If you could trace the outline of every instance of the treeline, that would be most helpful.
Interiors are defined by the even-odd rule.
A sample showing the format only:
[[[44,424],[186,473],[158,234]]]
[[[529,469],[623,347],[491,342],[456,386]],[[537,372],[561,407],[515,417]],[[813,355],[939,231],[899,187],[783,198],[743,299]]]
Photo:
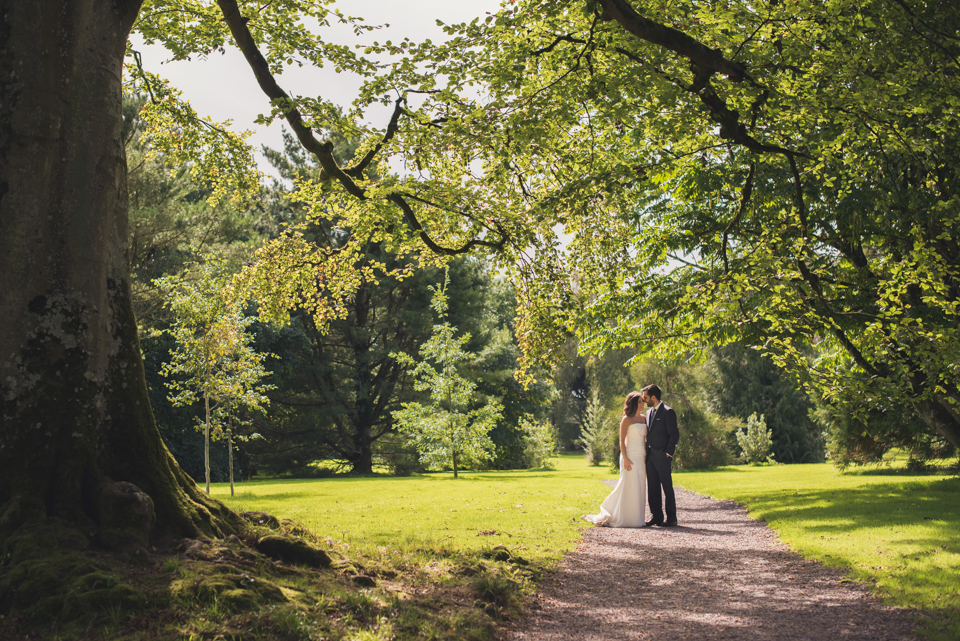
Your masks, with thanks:
[[[782,369],[753,349],[736,344],[713,349],[704,360],[683,365],[663,364],[651,358],[626,364],[635,354],[629,350],[614,350],[601,357],[579,355],[572,339],[566,345],[566,360],[526,390],[514,378],[519,353],[514,326],[516,298],[510,285],[479,258],[463,257],[449,263],[449,321],[470,339],[465,349],[475,355],[464,374],[477,382],[476,405],[495,399],[505,408],[491,435],[496,455],[484,465],[498,469],[539,466],[544,458],[529,444],[549,442],[559,450],[586,449],[595,460],[617,464],[616,426],[625,393],[655,382],[664,390],[664,400],[677,409],[683,431],[677,464],[686,468],[706,468],[745,460],[736,434],[746,429],[748,416],[758,416],[770,430],[770,458],[780,463],[822,462],[827,455],[840,465],[877,460],[892,447],[905,446],[895,426],[888,430],[889,439],[863,438],[858,422],[800,390]],[[396,431],[392,412],[424,397],[394,355],[400,352],[415,356],[437,320],[430,308],[431,289],[445,278],[440,267],[416,268],[411,257],[399,257],[377,242],[363,248],[370,260],[396,268],[409,264],[408,276],[367,279],[346,302],[343,314],[322,331],[308,312],[295,309],[287,325],[253,324],[255,350],[266,355],[270,374],[269,411],[248,415],[237,428],[238,442],[233,465],[239,479],[262,473],[305,476],[383,470],[405,475],[425,469],[412,442]],[[210,188],[184,168],[172,169],[151,152],[138,117],[143,98],[127,97],[125,111],[130,207],[129,252],[133,295],[152,406],[164,440],[180,464],[194,479],[203,477],[203,438],[198,426],[199,407],[173,407],[161,371],[175,345],[168,331],[174,321],[155,280],[172,275],[191,276],[197,265],[214,255],[236,273],[252,260],[257,247],[308,219],[305,205],[291,198],[297,180],[318,174],[321,168],[286,133],[284,150],[262,150],[280,176],[265,182],[256,201],[223,199],[210,205]],[[315,218],[300,230],[304,240],[335,252],[346,236],[331,222]],[[932,440],[908,443],[914,461],[951,455],[950,446]],[[216,442],[209,453],[212,479],[221,482],[228,477],[227,445]],[[336,156],[352,158],[356,143],[334,132]],[[531,425],[550,434],[529,435]]]
[[[322,332],[308,312],[295,310],[288,325],[253,324],[255,350],[266,355],[266,367],[271,372],[268,411],[245,416],[233,465],[240,479],[259,472],[305,476],[345,471],[370,474],[376,468],[403,475],[423,469],[416,449],[394,429],[392,412],[423,397],[394,355],[400,352],[415,356],[437,320],[430,307],[431,289],[444,280],[444,270],[436,267],[410,270],[406,278],[386,277],[365,280],[348,300],[342,318],[334,318]],[[175,346],[168,330],[174,321],[156,281],[168,275],[182,275],[188,281],[204,261],[215,255],[238,273],[262,243],[305,219],[304,205],[289,198],[293,183],[300,177],[320,170],[287,136],[285,150],[263,150],[281,177],[264,185],[257,201],[208,204],[209,190],[184,169],[172,170],[151,153],[137,116],[144,100],[130,97],[125,106],[130,205],[130,258],[134,297],[152,406],[165,442],[183,468],[196,479],[203,476],[203,438],[198,428],[199,406],[173,407],[162,370]],[[470,338],[465,348],[474,356],[463,374],[476,382],[476,404],[497,398],[504,410],[491,435],[496,455],[485,464],[494,468],[530,467],[542,463],[542,453],[530,448],[530,426],[542,429],[556,393],[548,381],[523,389],[513,376],[519,354],[514,334],[515,297],[511,287],[478,258],[464,257],[449,263],[449,321]],[[315,223],[300,230],[307,241],[335,250],[341,239],[337,228]],[[211,447],[210,462],[213,481],[224,481],[228,475],[226,446],[222,442]],[[394,267],[403,260],[375,242],[365,248],[371,261],[382,261]],[[352,142],[339,136],[337,155],[352,155]]]

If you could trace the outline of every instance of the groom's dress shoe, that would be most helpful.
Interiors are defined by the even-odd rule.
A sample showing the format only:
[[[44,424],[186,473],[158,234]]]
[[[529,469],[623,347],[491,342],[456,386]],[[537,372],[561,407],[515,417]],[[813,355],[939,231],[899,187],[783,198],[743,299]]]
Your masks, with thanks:
[[[663,522],[659,522],[652,520],[651,520],[644,523],[643,527],[661,526]]]
[[[662,523],[657,524],[662,527],[677,527],[679,523],[675,520],[671,520],[673,521],[667,521],[663,523]]]

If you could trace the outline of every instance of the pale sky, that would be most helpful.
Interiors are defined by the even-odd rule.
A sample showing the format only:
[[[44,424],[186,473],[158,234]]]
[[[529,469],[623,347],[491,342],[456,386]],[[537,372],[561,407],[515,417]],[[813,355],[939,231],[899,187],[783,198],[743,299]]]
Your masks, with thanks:
[[[233,119],[233,130],[249,129],[255,132],[249,140],[257,151],[263,145],[281,149],[281,128],[279,120],[267,128],[253,123],[258,114],[269,112],[269,102],[258,86],[250,69],[237,49],[231,47],[224,55],[214,54],[208,59],[168,63],[169,53],[159,45],[145,46],[139,38],[133,38],[133,47],[141,53],[145,67],[167,79],[182,92],[198,113],[218,121]],[[340,44],[363,44],[375,40],[400,42],[405,36],[415,41],[427,39],[440,42],[446,34],[435,24],[438,19],[447,24],[466,22],[498,10],[500,0],[462,0],[458,3],[447,0],[352,0],[336,4],[344,14],[363,18],[370,25],[390,25],[357,39],[349,29],[334,26],[321,33],[328,41]],[[331,68],[320,69],[291,66],[277,81],[290,94],[324,97],[345,107],[351,103],[361,82],[358,78],[347,73],[338,74]],[[382,115],[370,112],[371,124],[383,128],[389,118],[392,109],[384,108]]]

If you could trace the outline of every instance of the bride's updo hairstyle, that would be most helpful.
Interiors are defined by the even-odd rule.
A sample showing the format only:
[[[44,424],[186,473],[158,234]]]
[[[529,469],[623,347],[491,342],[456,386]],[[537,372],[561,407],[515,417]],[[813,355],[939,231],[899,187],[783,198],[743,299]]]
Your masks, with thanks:
[[[623,410],[624,416],[631,417],[635,415],[639,406],[642,396],[641,392],[637,391],[631,391],[626,397]]]

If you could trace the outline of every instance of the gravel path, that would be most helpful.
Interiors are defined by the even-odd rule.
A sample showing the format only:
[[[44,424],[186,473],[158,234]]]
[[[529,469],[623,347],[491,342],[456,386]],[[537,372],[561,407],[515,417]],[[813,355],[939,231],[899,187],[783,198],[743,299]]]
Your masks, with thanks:
[[[677,488],[679,527],[634,529],[590,528],[576,550],[563,561],[560,571],[543,587],[528,608],[525,620],[504,627],[502,639],[514,641],[651,639],[655,641],[724,639],[743,640],[891,640],[914,639],[911,633],[916,626],[907,610],[884,607],[860,585],[849,580],[839,571],[802,559],[776,540],[774,532],[764,524],[749,518],[743,508],[733,501],[719,501]]]

